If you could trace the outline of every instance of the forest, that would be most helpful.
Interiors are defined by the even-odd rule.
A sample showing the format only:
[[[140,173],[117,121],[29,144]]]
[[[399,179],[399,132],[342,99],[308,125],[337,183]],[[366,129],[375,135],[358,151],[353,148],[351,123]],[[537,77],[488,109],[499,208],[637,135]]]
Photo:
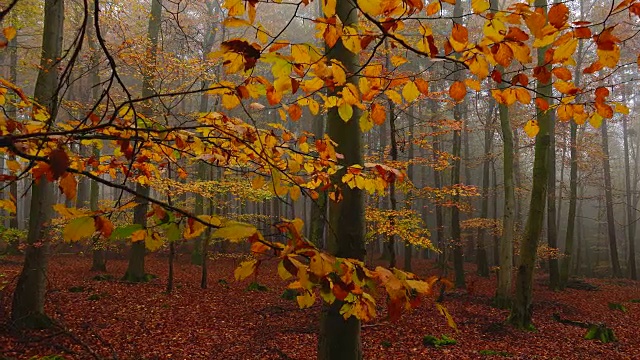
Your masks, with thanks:
[[[387,359],[640,359],[640,291],[636,262],[640,191],[640,107],[635,101],[640,65],[640,0],[76,0],[0,0],[0,359],[307,359],[334,360]]]

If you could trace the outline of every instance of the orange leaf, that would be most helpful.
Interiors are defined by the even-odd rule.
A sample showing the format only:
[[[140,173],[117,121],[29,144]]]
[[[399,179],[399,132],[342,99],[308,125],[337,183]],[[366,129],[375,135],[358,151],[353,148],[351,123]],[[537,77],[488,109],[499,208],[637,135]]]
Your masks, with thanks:
[[[65,173],[62,177],[59,182],[59,187],[61,191],[66,197],[69,200],[75,200],[77,193],[77,182],[74,175],[70,173]]]
[[[426,96],[427,95],[429,94],[429,85],[427,81],[423,79],[419,78],[414,81],[414,82],[420,92],[421,93]]]
[[[576,38],[583,39],[587,39],[591,38],[591,30],[587,27],[579,27],[574,29],[574,34]]]
[[[302,114],[302,110],[300,106],[297,104],[293,104],[289,106],[288,111],[289,116],[292,121],[297,121],[301,118]]]
[[[451,37],[456,41],[462,44],[466,44],[468,41],[468,31],[463,25],[455,23],[452,29],[451,33]]]
[[[457,81],[453,83],[449,89],[449,94],[451,98],[457,101],[460,101],[464,99],[466,95],[467,91],[466,87],[464,83],[460,81]]]
[[[373,103],[371,107],[371,117],[373,121],[376,125],[381,125],[385,122],[386,118],[386,112],[383,106],[377,103]]]
[[[535,101],[536,105],[540,110],[545,111],[549,109],[549,105],[547,101],[545,99],[541,98],[536,98]]]
[[[598,114],[604,118],[612,118],[614,113],[613,108],[605,103],[597,102],[595,104],[596,111],[597,113]]]
[[[441,5],[439,0],[434,0],[428,5],[426,11],[428,17],[437,13],[441,10]]]
[[[569,10],[567,6],[562,3],[558,3],[553,5],[550,9],[548,13],[548,17],[549,23],[557,29],[561,29],[566,23],[569,17]]]
[[[566,68],[564,67],[561,67],[557,68],[553,68],[552,72],[557,78],[562,80],[564,81],[568,81],[572,79],[572,75],[570,71]]]
[[[492,49],[492,53],[496,49],[494,54],[494,58],[496,62],[505,68],[509,66],[513,58],[513,52],[510,46],[504,43],[496,44]]]

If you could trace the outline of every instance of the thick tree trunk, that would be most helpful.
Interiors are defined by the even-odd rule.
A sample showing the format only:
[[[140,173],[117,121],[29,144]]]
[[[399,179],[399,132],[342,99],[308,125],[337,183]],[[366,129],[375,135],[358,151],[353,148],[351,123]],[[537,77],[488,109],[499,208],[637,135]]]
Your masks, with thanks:
[[[343,196],[343,200],[339,202],[331,202],[329,206],[331,230],[328,235],[329,251],[336,256],[363,260],[365,253],[364,241],[365,229],[365,218],[364,195],[363,191],[357,188],[351,189],[344,184],[340,184]],[[345,320],[340,313],[341,301],[336,301],[330,306],[325,306],[322,311],[319,337],[318,342],[318,360],[362,360],[362,345],[360,335],[360,321],[353,316]],[[359,111],[355,109],[352,117],[347,123],[338,116],[337,108],[332,108],[328,115],[328,135],[338,144],[336,151],[344,155],[341,164],[346,166],[363,163],[362,139],[359,124],[357,120],[360,116]],[[344,67],[348,76],[356,73],[359,67],[358,55],[350,52],[344,47],[340,39],[328,54],[329,58],[338,60]],[[353,0],[337,0],[336,13],[342,22],[346,26],[356,23],[358,19]],[[335,179],[340,179],[346,170],[342,168],[336,175]],[[351,76],[350,82],[357,84],[357,78]],[[333,91],[341,91],[339,87]]]
[[[28,233],[25,254],[25,261],[17,283],[13,298],[11,313],[12,325],[18,328],[36,328],[49,326],[50,322],[44,311],[44,307],[47,277],[46,273],[49,247],[48,230],[48,224],[51,218],[52,207],[54,199],[53,184],[47,180],[44,175],[32,182],[32,193]],[[47,110],[50,116],[50,122],[55,122],[58,110],[58,68],[62,50],[63,39],[64,5],[64,0],[45,0],[41,63],[35,86],[34,99]]]
[[[622,277],[618,254],[613,206],[612,186],[608,144],[608,131],[607,133],[608,121],[603,119],[601,127],[602,143],[604,156],[603,163],[603,167],[605,187],[605,202],[607,221],[607,228],[609,244],[611,267],[612,265],[612,276],[616,278]]]
[[[551,113],[538,110],[537,117],[539,132],[536,137],[534,150],[533,181],[528,216],[524,234],[520,248],[520,257],[517,269],[516,288],[515,296],[508,321],[517,327],[527,329],[533,328],[532,319],[532,310],[533,279],[539,238],[542,231],[546,198],[548,170],[549,133],[551,118]],[[538,82],[536,91],[539,96],[547,102],[552,93],[551,81],[544,83]],[[538,49],[538,66],[547,66],[544,57],[547,47]],[[547,0],[535,0],[535,8],[541,8],[546,16]]]

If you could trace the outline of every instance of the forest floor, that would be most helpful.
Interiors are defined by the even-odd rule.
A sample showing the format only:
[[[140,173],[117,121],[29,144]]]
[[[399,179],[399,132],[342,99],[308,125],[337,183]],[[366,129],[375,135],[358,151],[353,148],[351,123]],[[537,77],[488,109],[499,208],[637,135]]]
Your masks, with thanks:
[[[159,277],[146,284],[133,284],[119,281],[126,268],[126,260],[110,260],[107,265],[113,280],[99,281],[93,278],[98,274],[90,271],[90,257],[78,255],[56,255],[50,260],[46,310],[59,326],[49,330],[9,333],[7,320],[12,292],[21,266],[19,257],[0,259],[0,284],[4,281],[7,285],[0,293],[0,359],[28,359],[32,357],[58,354],[69,359],[315,359],[320,302],[311,308],[300,311],[295,301],[280,298],[287,283],[279,280],[274,264],[261,267],[257,281],[267,287],[266,291],[247,291],[248,282],[233,281],[233,270],[240,259],[222,256],[209,262],[208,289],[200,289],[200,267],[189,264],[189,255],[180,255],[175,266],[175,288],[172,294],[164,294],[168,260],[160,256],[148,256],[146,269]],[[433,299],[427,299],[415,310],[406,314],[397,322],[386,322],[382,304],[380,318],[363,326],[364,359],[472,359],[495,358],[540,359],[640,359],[640,302],[640,283],[631,281],[611,279],[587,279],[600,288],[595,291],[569,289],[560,293],[547,290],[544,273],[536,277],[534,319],[536,331],[519,331],[503,324],[509,312],[491,307],[491,298],[495,290],[495,277],[486,280],[469,274],[467,289],[445,294],[444,304],[457,323],[459,333],[448,327],[446,319],[435,309]],[[567,319],[592,323],[604,323],[614,331],[619,341],[604,344],[599,341],[584,339],[586,329],[554,321],[554,312]],[[424,335],[440,336],[445,333],[458,343],[437,348],[423,345]],[[432,262],[420,260],[414,263],[414,271],[421,276],[436,274]],[[610,303],[621,304],[623,309],[612,309]]]

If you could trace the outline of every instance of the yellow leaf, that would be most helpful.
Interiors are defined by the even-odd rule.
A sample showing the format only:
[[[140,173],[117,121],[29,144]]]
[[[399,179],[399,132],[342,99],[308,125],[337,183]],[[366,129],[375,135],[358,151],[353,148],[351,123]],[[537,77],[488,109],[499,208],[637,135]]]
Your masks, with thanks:
[[[336,6],[337,0],[321,0],[323,12],[326,18],[330,18],[334,16],[336,13]]]
[[[353,115],[353,109],[351,105],[345,102],[341,102],[343,103],[338,107],[338,112],[340,117],[343,121],[348,122],[351,118]]]
[[[297,302],[301,309],[311,307],[315,302],[316,298],[315,293],[307,290],[305,291],[304,291],[302,295],[298,295],[296,298]]]
[[[362,132],[365,133],[369,131],[373,128],[373,122],[370,117],[369,115],[369,111],[364,111],[360,117],[359,121],[359,125]]]
[[[259,176],[255,176],[252,180],[252,188],[255,190],[261,189],[265,184],[265,181],[263,176],[257,175]]]
[[[465,85],[469,88],[474,90],[478,92],[481,90],[481,86],[479,81],[477,80],[469,79],[465,79],[464,82]]]
[[[426,12],[428,16],[431,16],[441,11],[441,5],[439,0],[432,0],[432,1],[427,7]]]
[[[553,63],[566,63],[571,61],[572,57],[576,50],[578,43],[578,38],[574,38],[561,45],[556,48],[553,54]]]
[[[394,90],[386,90],[384,93],[390,100],[396,104],[402,104],[402,98],[400,94]]]
[[[282,280],[286,280],[292,277],[293,275],[285,268],[284,263],[285,260],[283,260],[278,263],[277,271]]]
[[[477,13],[481,13],[489,9],[490,5],[488,0],[472,0],[471,2],[471,6],[474,12]]]
[[[237,281],[241,281],[245,279],[251,275],[255,272],[258,261],[257,259],[253,259],[245,261],[244,261],[236,268],[234,272],[234,276]]]
[[[15,203],[10,199],[3,199],[1,200],[0,201],[0,209],[2,209],[10,213],[15,214],[17,210]]]
[[[22,167],[19,162],[18,162],[14,160],[8,160],[6,163],[6,164],[9,169],[11,173],[15,173],[19,171]]]
[[[79,217],[88,215],[87,214],[87,213],[77,209],[78,208],[68,208],[63,204],[58,203],[58,204],[53,205],[53,209],[65,218],[70,219]]]
[[[397,67],[403,64],[408,62],[408,60],[404,57],[395,55],[391,57],[391,64],[395,67]]]
[[[145,239],[145,248],[150,251],[156,251],[160,249],[164,244],[164,242],[161,236],[156,232],[154,232],[151,236],[147,236]]]
[[[291,198],[291,200],[296,201],[298,200],[301,194],[301,192],[300,187],[293,185],[289,190],[289,194]]]
[[[64,241],[71,242],[78,241],[83,239],[88,238],[94,234],[96,230],[94,221],[93,217],[87,216],[73,219],[65,226],[62,233]]]
[[[350,51],[355,54],[359,54],[362,49],[361,44],[360,38],[357,31],[354,27],[350,26],[345,26],[343,29],[343,33],[341,37],[344,47]]]
[[[262,24],[259,24],[257,30],[257,35],[256,33],[259,42],[263,44],[265,44],[269,41],[268,34]]]
[[[323,277],[327,275],[333,271],[333,266],[335,259],[329,255],[321,252],[317,252],[310,260],[309,267],[310,271],[314,274],[319,277]]]
[[[452,328],[456,330],[456,332],[458,331],[457,326],[455,322],[452,317],[448,311],[444,306],[437,302],[436,303],[436,307],[438,310],[447,320],[448,325]]]
[[[615,111],[619,113],[628,115],[629,113],[630,112],[628,107],[620,103],[615,103]]]
[[[595,111],[589,119],[589,123],[595,128],[598,129],[602,125],[603,117],[596,112]]]
[[[525,133],[531,138],[533,138],[538,134],[539,130],[539,126],[537,120],[531,119],[533,120],[530,120],[525,124],[524,129]]]
[[[253,225],[246,223],[233,221],[229,221],[224,224],[224,226],[217,229],[211,234],[212,238],[220,238],[234,242],[237,242],[253,235],[258,231]]]
[[[408,81],[403,88],[402,93],[403,97],[405,98],[407,102],[412,102],[416,100],[419,97],[420,93],[416,85],[413,81]]]

